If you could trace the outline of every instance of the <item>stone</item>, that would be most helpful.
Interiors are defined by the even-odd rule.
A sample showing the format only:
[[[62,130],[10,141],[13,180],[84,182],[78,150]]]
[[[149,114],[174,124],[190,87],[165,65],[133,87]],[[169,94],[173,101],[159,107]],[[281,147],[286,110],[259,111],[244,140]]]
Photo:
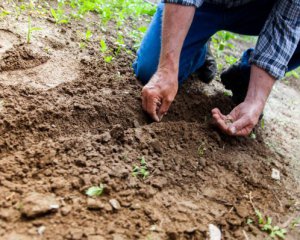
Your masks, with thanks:
[[[197,205],[190,201],[182,201],[178,203],[180,205],[184,207],[188,208],[192,210],[198,210],[199,208]]]
[[[167,179],[164,177],[160,177],[153,179],[153,180],[151,184],[152,186],[159,189],[160,190],[162,190],[165,185],[166,187],[167,183]]]
[[[72,206],[68,205],[66,206],[65,206],[61,209],[61,213],[63,216],[67,216],[72,210]]]
[[[272,179],[277,180],[279,181],[280,179],[280,171],[276,169],[273,168],[272,170],[272,174],[271,175]]]
[[[87,239],[90,240],[105,240],[107,239],[100,235],[90,235],[90,237],[89,235]]]
[[[106,143],[110,141],[112,137],[111,136],[110,132],[106,132],[100,135],[100,139],[101,143]]]
[[[21,209],[21,213],[26,217],[32,218],[40,216],[51,212],[55,212],[57,211],[59,207],[59,203],[58,202],[53,194],[43,194],[35,192],[32,192],[26,196],[22,202],[23,203],[23,207]]]
[[[87,203],[87,208],[90,210],[99,210],[105,207],[103,205],[101,202],[101,201],[91,198],[88,198]]]
[[[43,226],[38,227],[37,232],[39,235],[43,235],[44,231],[45,233],[46,227],[42,225]]]
[[[213,240],[221,240],[221,236],[222,238],[221,232],[219,228],[212,224],[209,224],[209,234],[210,238],[208,239]]]
[[[10,240],[33,240],[37,238],[33,238],[30,236],[22,234],[19,234],[15,232],[14,232],[7,234],[3,236],[1,236],[1,239]]]
[[[1,219],[8,222],[13,222],[20,218],[20,212],[14,209],[8,208],[10,209],[1,209],[0,212],[0,219]]]
[[[110,199],[109,202],[113,208],[113,209],[117,210],[121,209],[121,206],[119,202],[117,201],[119,200],[114,199]]]

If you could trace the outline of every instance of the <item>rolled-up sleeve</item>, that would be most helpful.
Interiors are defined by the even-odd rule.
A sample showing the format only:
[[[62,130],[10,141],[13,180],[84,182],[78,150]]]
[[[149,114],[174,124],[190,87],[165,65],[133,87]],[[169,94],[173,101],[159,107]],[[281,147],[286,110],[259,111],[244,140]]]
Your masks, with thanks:
[[[188,6],[195,6],[196,8],[200,7],[203,3],[204,0],[162,0],[163,3],[170,3],[183,5]]]
[[[260,34],[254,51],[250,59],[250,63],[258,66],[267,71],[271,75],[277,79],[282,78],[287,70],[288,63],[290,60],[299,42],[300,36],[300,0],[279,0],[274,6]]]

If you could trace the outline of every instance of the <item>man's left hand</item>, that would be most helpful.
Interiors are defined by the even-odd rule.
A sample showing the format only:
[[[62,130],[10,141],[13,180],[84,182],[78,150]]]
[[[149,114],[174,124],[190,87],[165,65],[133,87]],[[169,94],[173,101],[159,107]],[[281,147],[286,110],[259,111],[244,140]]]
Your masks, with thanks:
[[[256,124],[258,123],[260,115],[263,110],[264,104],[257,102],[253,102],[245,101],[237,106],[226,116],[222,114],[218,108],[212,109],[212,115],[218,127],[225,133],[229,135],[236,136],[248,136],[252,131]]]

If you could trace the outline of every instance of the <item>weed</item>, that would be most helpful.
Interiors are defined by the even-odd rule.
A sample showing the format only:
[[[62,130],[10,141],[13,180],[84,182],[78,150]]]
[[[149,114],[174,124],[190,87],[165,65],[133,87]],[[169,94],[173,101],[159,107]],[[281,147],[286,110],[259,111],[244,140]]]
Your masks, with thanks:
[[[287,232],[287,230],[283,228],[281,228],[277,226],[273,226],[272,223],[272,218],[270,217],[266,217],[266,219],[264,218],[262,214],[259,210],[255,209],[256,217],[257,215],[259,225],[261,226],[261,230],[267,232],[272,239],[274,239],[277,237],[284,239]]]
[[[287,72],[285,76],[286,77],[293,77],[297,79],[299,79],[300,77],[299,73],[295,70],[289,72]]]
[[[104,62],[107,63],[111,63],[111,62],[113,58],[112,56],[105,56],[104,58]]]
[[[36,27],[32,27],[31,20],[31,16],[29,16],[28,18],[28,22],[27,37],[27,44],[30,44],[31,42],[32,34],[35,30],[36,31],[42,30],[42,28]]]
[[[144,179],[148,177],[150,173],[149,173],[146,161],[144,157],[142,157],[140,161],[140,166],[135,165],[133,168],[132,173],[133,176],[136,177],[140,176]]]
[[[197,152],[199,156],[199,157],[203,157],[207,149],[205,145],[205,143],[201,143],[197,150]]]
[[[90,40],[92,36],[93,35],[91,30],[87,29],[85,35],[85,39],[86,41],[90,41]]]
[[[101,39],[100,42],[100,50],[102,53],[106,53],[108,50],[108,48],[106,44],[105,40]]]
[[[56,10],[52,8],[50,8],[51,15],[52,15],[54,19],[57,24],[65,24],[69,23],[69,20],[68,16],[64,14],[64,11],[62,7],[62,3],[63,2],[59,3],[58,8]]]
[[[104,190],[104,186],[105,185],[101,184],[98,186],[93,186],[89,188],[86,192],[86,196],[87,195],[91,197],[95,196],[99,196],[102,195],[102,194]]]
[[[291,222],[290,227],[290,228],[294,229],[296,226],[300,225],[300,216],[298,217]]]

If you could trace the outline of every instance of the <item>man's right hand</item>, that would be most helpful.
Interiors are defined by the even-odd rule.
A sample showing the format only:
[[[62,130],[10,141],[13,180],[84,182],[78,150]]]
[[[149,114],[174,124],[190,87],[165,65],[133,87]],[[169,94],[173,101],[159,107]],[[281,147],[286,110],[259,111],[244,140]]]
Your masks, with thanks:
[[[163,69],[158,69],[157,71],[150,80],[144,87],[142,90],[142,106],[145,111],[151,116],[153,120],[159,122],[162,118],[167,112],[177,93],[178,89],[178,71],[171,71]]]

